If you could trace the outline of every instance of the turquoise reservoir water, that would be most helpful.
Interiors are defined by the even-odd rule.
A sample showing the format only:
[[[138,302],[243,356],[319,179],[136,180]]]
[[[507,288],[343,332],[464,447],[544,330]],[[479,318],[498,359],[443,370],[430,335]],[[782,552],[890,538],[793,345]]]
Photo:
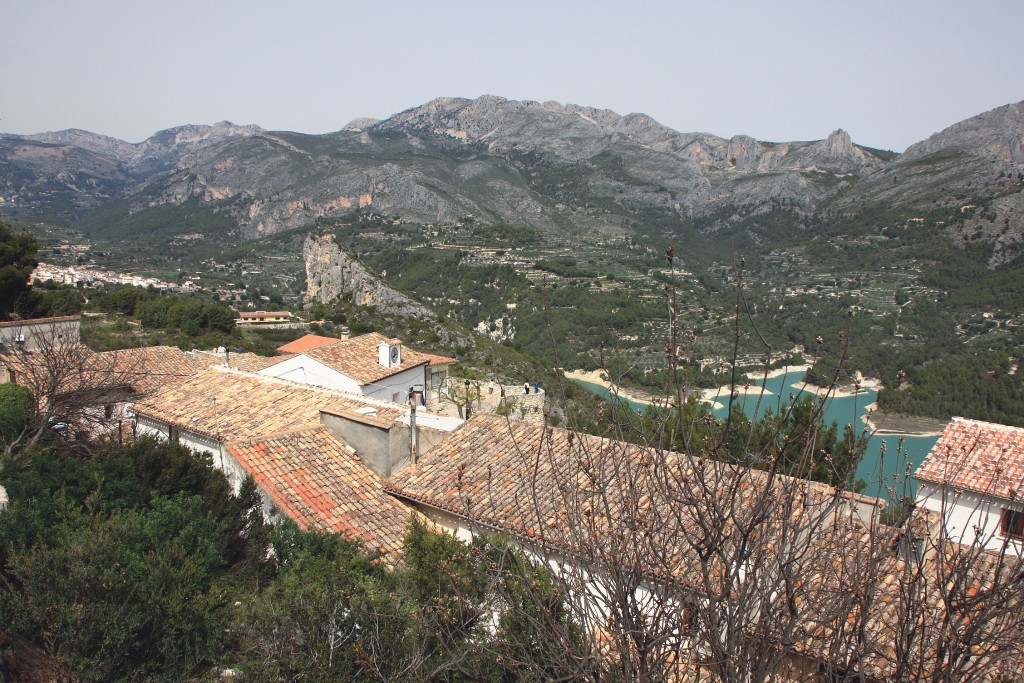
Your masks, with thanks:
[[[858,468],[857,477],[868,484],[863,493],[888,499],[887,486],[891,488],[896,474],[904,475],[908,464],[913,471],[920,464],[937,440],[937,436],[907,437],[874,435],[870,439],[863,459]],[[799,386],[804,378],[804,372],[794,372],[787,375],[771,378],[757,384],[765,389],[765,394],[741,394],[737,400],[749,416],[757,418],[769,407],[778,415],[781,402],[785,403],[803,395]],[[866,407],[875,401],[878,392],[865,388],[855,397],[832,397],[825,404],[825,423],[837,422],[841,430],[846,424],[852,424],[858,434],[866,426],[861,419],[866,413]],[[586,389],[610,399],[610,393],[600,385],[579,381]],[[645,410],[647,405],[625,400],[633,409]],[[717,417],[724,417],[726,410],[724,406],[712,410]],[[907,495],[913,495],[913,482],[907,482]],[[719,402],[727,403],[728,394],[724,389]],[[900,496],[905,492],[901,489],[895,493]],[[884,456],[881,450],[885,443]]]

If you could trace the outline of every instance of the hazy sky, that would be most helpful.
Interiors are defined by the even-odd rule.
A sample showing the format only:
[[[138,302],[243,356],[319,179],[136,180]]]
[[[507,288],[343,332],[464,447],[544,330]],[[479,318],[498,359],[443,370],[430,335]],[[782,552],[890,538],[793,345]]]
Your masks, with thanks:
[[[744,133],[768,141],[819,139],[841,126],[861,145],[899,150],[955,122],[1024,97],[1024,3],[1020,0],[751,1],[577,2],[510,0],[505,2],[396,0],[390,2],[221,0],[154,2],[147,0],[7,0],[4,9],[5,36],[0,41],[0,133],[30,133],[76,127],[136,142],[173,125],[224,121],[318,134],[339,129],[356,116],[383,118],[436,97],[493,94],[515,99],[548,100],[647,114],[680,131],[705,131],[726,137]]]

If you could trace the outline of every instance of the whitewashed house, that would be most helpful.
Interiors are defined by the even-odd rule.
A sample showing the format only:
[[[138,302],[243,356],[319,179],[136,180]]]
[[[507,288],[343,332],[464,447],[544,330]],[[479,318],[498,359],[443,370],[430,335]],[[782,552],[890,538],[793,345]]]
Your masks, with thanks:
[[[429,387],[439,381],[431,366],[445,367],[454,360],[421,353],[404,346],[400,340],[388,338],[378,333],[370,333],[356,337],[310,348],[260,371],[261,375],[285,379],[300,383],[402,404],[409,402],[411,392],[417,402],[425,404]]]
[[[1024,546],[1024,429],[962,418],[954,417],[915,474],[918,484],[916,500],[917,506],[936,513],[941,520],[942,531],[949,540],[967,545],[979,544],[990,550],[1019,554]]]

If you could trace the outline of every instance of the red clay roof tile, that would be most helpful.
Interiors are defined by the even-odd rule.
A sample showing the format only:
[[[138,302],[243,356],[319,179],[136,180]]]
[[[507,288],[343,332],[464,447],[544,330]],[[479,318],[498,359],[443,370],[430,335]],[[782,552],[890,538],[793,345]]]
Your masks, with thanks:
[[[301,337],[283,345],[277,348],[278,352],[290,354],[298,354],[322,346],[340,341],[340,339],[312,334],[307,334]]]
[[[1024,429],[1020,428],[954,417],[915,473],[917,479],[1007,499],[1018,499],[1024,497]]]
[[[338,341],[311,349],[303,354],[352,378],[361,384],[366,384],[377,381],[417,366],[427,364],[429,360],[426,355],[413,350],[403,345],[401,352],[401,364],[389,368],[382,366],[379,361],[378,348],[382,343],[401,343],[397,340],[390,339],[378,333],[369,333],[351,339]]]

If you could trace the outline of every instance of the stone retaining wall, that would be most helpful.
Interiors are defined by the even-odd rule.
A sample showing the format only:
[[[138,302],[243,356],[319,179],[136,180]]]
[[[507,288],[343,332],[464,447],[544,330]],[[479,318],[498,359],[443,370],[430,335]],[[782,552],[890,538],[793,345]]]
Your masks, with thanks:
[[[503,395],[502,405],[507,406],[508,413],[511,417],[523,420],[532,424],[544,425],[545,392],[542,388],[537,393],[531,385],[528,395],[523,385],[504,385],[501,387]]]

